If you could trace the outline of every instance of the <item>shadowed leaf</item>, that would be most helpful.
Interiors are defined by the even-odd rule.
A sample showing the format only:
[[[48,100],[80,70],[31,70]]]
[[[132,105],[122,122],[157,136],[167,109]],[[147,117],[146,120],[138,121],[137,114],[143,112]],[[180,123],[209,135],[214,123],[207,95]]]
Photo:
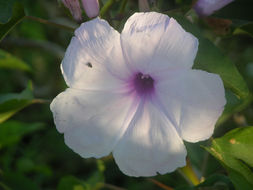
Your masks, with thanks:
[[[232,181],[235,186],[239,190],[241,189],[246,190],[253,190],[253,173],[251,169],[253,166],[253,127],[246,127],[244,128],[238,128],[231,131],[222,137],[212,140],[212,146],[205,149],[209,152],[217,159],[220,161],[227,170]]]
[[[21,70],[24,71],[31,71],[31,68],[26,63],[19,59],[13,56],[7,52],[3,50],[0,49],[0,68],[15,69]]]
[[[22,20],[25,16],[24,9],[22,5],[18,2],[14,3],[12,10],[12,16],[10,20],[6,23],[4,24],[0,24],[0,41],[9,33],[12,28]],[[2,11],[1,8],[0,11]],[[4,0],[0,0],[2,1]]]
[[[231,89],[231,90],[242,98],[246,98],[248,96],[249,92],[248,88],[244,80],[236,67],[232,61],[226,56],[210,41],[203,36],[199,28],[191,23],[187,20],[182,17],[176,15],[172,15],[183,27],[186,31],[191,33],[198,38],[199,42],[199,49],[195,61],[193,68],[198,69],[204,70],[208,72],[219,74],[223,81],[225,86]]]
[[[25,135],[31,133],[40,129],[44,126],[43,125],[42,123],[34,123],[28,124],[30,123],[25,123],[17,121],[7,121],[7,122],[0,124],[0,148],[5,146],[12,145],[19,142],[20,139]]]
[[[6,94],[0,95],[0,123],[4,122],[16,113],[27,106],[28,106],[35,103],[40,103],[44,101],[38,99],[34,99],[32,92],[32,84],[33,83],[29,82],[27,88],[23,91],[20,93]]]

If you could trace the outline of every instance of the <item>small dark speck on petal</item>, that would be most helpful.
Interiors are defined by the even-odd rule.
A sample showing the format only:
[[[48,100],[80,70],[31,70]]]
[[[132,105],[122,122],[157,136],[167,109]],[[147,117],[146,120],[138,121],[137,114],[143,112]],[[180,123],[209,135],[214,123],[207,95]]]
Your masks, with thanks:
[[[92,68],[92,64],[89,62],[87,62],[86,65],[91,68]]]

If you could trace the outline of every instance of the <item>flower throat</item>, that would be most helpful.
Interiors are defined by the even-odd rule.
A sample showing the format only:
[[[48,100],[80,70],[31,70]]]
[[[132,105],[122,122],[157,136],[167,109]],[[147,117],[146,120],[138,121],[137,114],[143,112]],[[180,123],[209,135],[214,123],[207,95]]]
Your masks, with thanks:
[[[154,90],[154,80],[151,76],[143,74],[140,72],[136,74],[133,83],[134,81],[134,85],[136,92],[140,95],[146,95],[152,93]]]

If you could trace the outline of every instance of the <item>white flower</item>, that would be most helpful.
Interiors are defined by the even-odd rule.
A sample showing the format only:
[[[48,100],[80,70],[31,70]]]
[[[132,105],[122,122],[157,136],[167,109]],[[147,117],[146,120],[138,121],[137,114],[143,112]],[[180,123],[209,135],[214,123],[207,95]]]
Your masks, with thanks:
[[[186,32],[174,19],[162,14],[152,12],[148,13],[136,13],[128,19],[121,34],[115,30],[104,20],[97,18],[81,25],[76,31],[68,48],[61,66],[63,75],[69,88],[57,96],[51,104],[51,108],[56,126],[59,132],[64,133],[65,143],[77,153],[86,158],[92,157],[99,158],[112,153],[121,171],[130,176],[152,176],[158,173],[163,174],[173,171],[177,168],[185,165],[186,150],[183,141],[195,142],[207,139],[212,135],[216,121],[221,114],[225,103],[223,82],[218,75],[191,69],[198,47],[198,40],[192,35]]]

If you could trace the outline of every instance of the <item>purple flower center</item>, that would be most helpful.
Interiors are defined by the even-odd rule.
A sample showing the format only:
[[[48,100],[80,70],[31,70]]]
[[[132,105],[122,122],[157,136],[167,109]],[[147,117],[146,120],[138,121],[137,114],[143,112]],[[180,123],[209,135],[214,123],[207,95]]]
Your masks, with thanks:
[[[140,72],[136,74],[134,78],[134,81],[133,81],[136,92],[140,95],[144,95],[152,93],[154,90],[154,79],[148,75],[143,74]]]

